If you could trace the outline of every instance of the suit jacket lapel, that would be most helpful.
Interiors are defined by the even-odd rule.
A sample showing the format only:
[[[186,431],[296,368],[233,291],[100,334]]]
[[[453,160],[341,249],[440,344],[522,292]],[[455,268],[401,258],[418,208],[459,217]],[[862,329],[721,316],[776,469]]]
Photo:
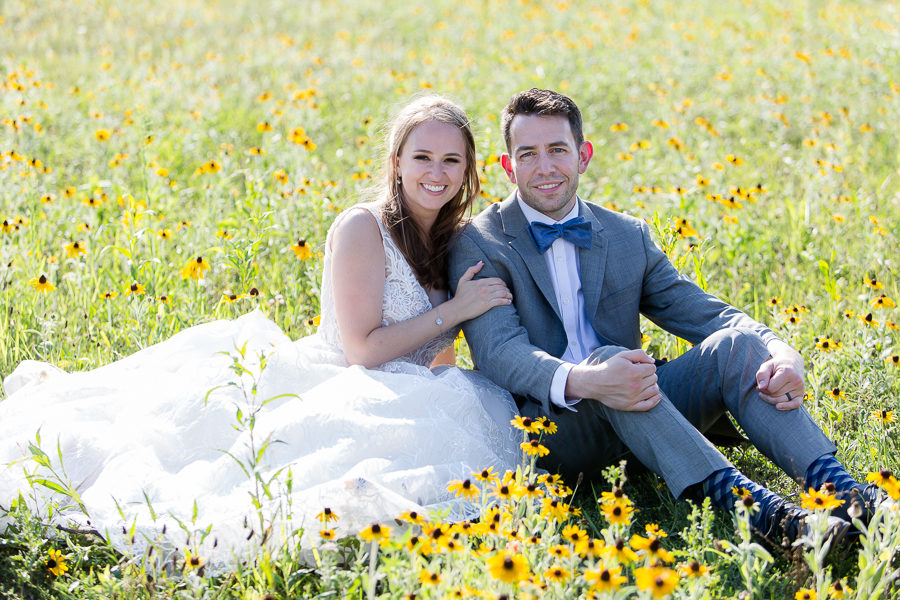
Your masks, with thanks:
[[[499,212],[504,233],[512,238],[509,243],[512,248],[518,252],[527,267],[532,278],[543,295],[554,311],[557,317],[561,322],[561,314],[557,301],[549,271],[544,256],[538,252],[528,232],[528,224],[516,200],[515,190],[502,204]]]
[[[579,214],[592,224],[592,245],[590,249],[579,249],[579,271],[587,316],[591,320],[595,330],[597,330],[597,324],[593,322],[601,295],[608,249],[608,241],[601,233],[603,226],[589,206],[579,198],[580,209]]]

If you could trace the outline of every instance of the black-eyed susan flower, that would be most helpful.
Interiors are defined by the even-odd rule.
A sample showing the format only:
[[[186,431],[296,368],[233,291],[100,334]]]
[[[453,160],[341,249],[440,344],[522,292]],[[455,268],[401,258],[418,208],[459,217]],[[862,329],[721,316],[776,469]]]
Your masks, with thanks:
[[[338,517],[330,507],[324,507],[322,511],[314,517],[322,523],[326,524],[333,521],[337,521]]]
[[[692,560],[692,561],[679,567],[679,570],[683,577],[693,578],[703,576],[709,573],[709,567],[703,565],[696,560]]]
[[[525,453],[529,455],[542,457],[547,455],[550,451],[547,447],[542,445],[538,440],[529,440],[520,444],[520,446]]]
[[[900,354],[895,354],[888,356],[885,360],[886,363],[890,365],[891,363],[895,366],[900,366]]]
[[[581,541],[589,538],[588,532],[573,523],[563,528],[561,534],[563,538],[573,544],[577,544]]]
[[[872,413],[872,417],[883,426],[885,426],[895,421],[893,410],[883,410],[877,410]]]
[[[639,559],[637,554],[628,544],[624,538],[618,536],[613,544],[606,547],[605,555],[610,559],[625,565],[631,564]]]
[[[535,482],[529,482],[522,486],[522,496],[528,498],[536,499],[542,497],[544,494],[544,490]]]
[[[526,416],[517,415],[510,422],[515,428],[525,432],[535,434],[540,432],[542,428],[542,423],[539,421]]]
[[[596,569],[586,570],[584,576],[592,591],[600,593],[614,592],[627,582],[627,578],[621,574],[622,570],[621,566],[608,567],[603,563],[599,563]]]
[[[335,534],[335,529],[324,529],[319,531],[319,536],[323,539],[327,540],[331,540],[335,538],[336,532]]]
[[[817,593],[815,589],[802,588],[796,592],[794,596],[795,600],[817,600]]]
[[[263,121],[258,123],[256,128],[258,132],[268,132],[273,130],[272,126],[268,121]]]
[[[783,300],[779,297],[772,297],[767,301],[767,305],[773,308],[774,308],[782,304],[783,304]]]
[[[839,387],[835,386],[827,393],[831,398],[835,400],[845,400],[846,398],[845,394]]]
[[[464,480],[457,480],[451,481],[447,487],[448,491],[455,493],[456,497],[463,497],[468,500],[475,498],[480,492],[479,488],[473,484],[469,478]]]
[[[807,493],[800,493],[802,508],[808,510],[832,510],[844,504],[844,501],[838,499],[832,494],[825,492],[821,492],[810,487]]]
[[[726,157],[726,161],[734,165],[739,165],[743,164],[743,160],[739,157],[733,154],[728,154]]]
[[[874,276],[865,279],[865,284],[872,289],[875,290],[883,289],[883,284]]]
[[[125,291],[125,295],[141,295],[145,294],[145,288],[141,283],[133,282]]]
[[[680,218],[676,220],[675,231],[679,236],[683,238],[690,237],[694,237],[698,236],[698,232],[696,230],[686,218]]]
[[[421,524],[425,522],[425,518],[419,513],[417,511],[411,510],[412,511],[407,511],[398,517],[399,520],[407,522],[414,524]]]
[[[617,503],[612,504],[601,504],[601,509],[607,521],[612,525],[622,525],[626,526],[631,524],[632,507],[625,504]]]
[[[301,260],[308,260],[312,255],[308,244],[305,239],[299,239],[295,244],[291,245],[291,248],[297,257]]]
[[[111,136],[111,132],[107,129],[100,129],[96,130],[94,134],[96,139],[99,141],[104,142],[109,140]]]
[[[600,503],[608,505],[617,504],[622,504],[630,506],[633,504],[625,493],[623,488],[617,484],[609,491],[605,491],[601,492],[601,497],[599,501]]]
[[[237,294],[233,292],[229,291],[225,291],[223,294],[223,299],[226,303],[230,304],[236,301],[245,297],[245,294]]]
[[[284,169],[279,169],[274,171],[272,177],[277,181],[282,184],[287,184],[289,181],[289,177],[287,173]]]
[[[499,482],[491,494],[498,499],[503,501],[507,501],[521,496],[521,492],[518,485],[514,481],[509,483]]]
[[[193,552],[189,549],[185,549],[185,553],[184,570],[193,570],[200,569],[203,565],[205,561],[197,554]]]
[[[118,292],[114,291],[106,291],[100,294],[100,298],[104,300],[111,300],[118,296]]]
[[[896,304],[894,300],[882,293],[881,295],[873,299],[870,303],[872,307],[879,308],[895,308]]]
[[[661,539],[656,536],[652,536],[645,538],[637,534],[633,534],[630,541],[630,545],[636,551],[645,553],[645,555],[665,562],[672,562],[673,556],[668,551],[663,548]]]
[[[861,322],[865,325],[869,327],[876,327],[880,324],[874,317],[872,313],[868,313],[864,316],[860,316],[859,318]]]
[[[643,591],[649,591],[654,598],[661,598],[666,596],[672,592],[677,585],[680,578],[677,572],[671,569],[659,566],[641,567],[634,571],[635,578],[638,588]]]
[[[529,575],[529,571],[525,557],[520,554],[505,552],[499,552],[486,561],[489,573],[495,579],[508,583],[518,583],[522,581]]]
[[[74,241],[67,245],[64,249],[69,259],[70,258],[77,258],[79,255],[86,254],[86,251],[84,245],[78,241]]]
[[[558,431],[558,427],[555,422],[551,421],[547,416],[541,416],[535,420],[540,423],[543,433],[551,435],[556,433]]]
[[[854,590],[841,581],[843,580],[838,580],[833,583],[829,590],[829,597],[833,600],[838,600],[850,597]]]
[[[436,585],[441,583],[442,579],[438,573],[432,572],[426,569],[422,569],[419,574],[418,578],[420,583],[424,585]]]
[[[545,580],[552,583],[564,583],[570,579],[572,575],[570,570],[559,564],[555,564],[546,569],[543,574]]]
[[[618,123],[614,123],[610,128],[610,131],[615,132],[623,131],[627,131],[628,130],[628,126],[626,123],[622,122],[616,122]]]
[[[567,504],[556,498],[545,498],[542,499],[542,506],[540,514],[543,519],[554,519],[559,522],[563,522],[568,519],[569,516]]]
[[[388,538],[390,534],[390,527],[378,523],[374,523],[359,532],[358,536],[363,540],[368,542],[384,540]]]
[[[162,304],[167,304],[171,301],[170,300],[169,296],[165,295],[161,295],[156,299]]]
[[[166,240],[170,239],[172,235],[171,230],[168,228],[164,228],[157,231],[157,234],[161,239]]]
[[[54,290],[55,286],[49,281],[46,275],[42,274],[39,278],[32,278],[29,282],[32,287],[37,291],[41,293],[47,293]]]
[[[208,263],[204,260],[202,256],[198,256],[190,261],[182,268],[180,272],[183,279],[187,279],[191,278],[196,279],[203,279],[206,270],[210,268]]]
[[[823,352],[827,353],[836,350],[840,348],[841,344],[833,339],[829,337],[825,337],[816,340],[816,348]]]
[[[874,483],[880,487],[884,487],[889,485],[896,484],[898,480],[895,477],[891,471],[887,469],[868,473],[866,477],[866,482]]]
[[[499,481],[499,477],[492,466],[487,468],[483,469],[479,472],[472,472],[473,477],[477,480],[481,482],[490,484],[495,483]]]
[[[45,562],[46,567],[54,577],[58,577],[64,575],[68,568],[65,557],[64,557],[59,549],[50,549],[47,554],[47,558]]]

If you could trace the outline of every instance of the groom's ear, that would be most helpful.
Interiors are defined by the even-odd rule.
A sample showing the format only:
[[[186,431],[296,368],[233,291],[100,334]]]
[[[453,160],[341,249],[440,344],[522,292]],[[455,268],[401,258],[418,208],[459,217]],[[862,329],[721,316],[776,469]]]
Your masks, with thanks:
[[[584,141],[579,150],[579,174],[584,174],[593,155],[593,148],[591,142],[587,141]]]
[[[506,174],[511,183],[516,184],[516,180],[515,175],[512,164],[512,159],[507,153],[502,153],[500,159],[500,163]]]

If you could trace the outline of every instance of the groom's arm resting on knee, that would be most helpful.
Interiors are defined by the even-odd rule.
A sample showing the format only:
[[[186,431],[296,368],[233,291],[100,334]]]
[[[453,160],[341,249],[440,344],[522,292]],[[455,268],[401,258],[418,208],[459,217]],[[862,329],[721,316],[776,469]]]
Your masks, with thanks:
[[[515,305],[515,301],[522,301],[516,294],[511,276],[504,271],[504,265],[491,259],[470,236],[464,233],[454,245],[449,261],[450,279],[453,289],[467,267],[482,260],[485,265],[477,277],[499,277],[507,284],[515,300],[513,305],[495,307],[479,316],[462,324],[475,366],[497,384],[513,393],[537,402],[549,413],[551,384],[559,367],[566,363],[532,344],[528,331],[521,324]],[[652,408],[661,398],[656,382],[654,361],[641,350],[631,350],[620,353],[597,365],[573,365],[566,380],[566,396],[573,398],[591,398],[617,410],[643,411]]]

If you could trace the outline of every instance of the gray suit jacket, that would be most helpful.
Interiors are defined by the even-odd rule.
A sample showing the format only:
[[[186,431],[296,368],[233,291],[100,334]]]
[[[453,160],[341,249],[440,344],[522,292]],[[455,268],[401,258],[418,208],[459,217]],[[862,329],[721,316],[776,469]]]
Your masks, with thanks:
[[[506,390],[541,404],[548,415],[550,384],[568,343],[545,259],[537,251],[529,235],[526,221],[513,192],[505,201],[490,206],[468,225],[453,245],[450,256],[450,279],[453,289],[466,268],[482,260],[485,264],[478,277],[500,277],[515,297],[512,306],[495,307],[462,326],[477,368]],[[585,303],[594,331],[614,344],[632,349],[641,347],[640,313],[664,329],[694,344],[725,327],[741,327],[756,330],[766,343],[776,337],[772,331],[740,311],[699,288],[694,282],[679,274],[665,255],[653,242],[646,222],[579,199],[579,214],[592,224],[593,238],[591,249],[579,249],[580,275]]]

